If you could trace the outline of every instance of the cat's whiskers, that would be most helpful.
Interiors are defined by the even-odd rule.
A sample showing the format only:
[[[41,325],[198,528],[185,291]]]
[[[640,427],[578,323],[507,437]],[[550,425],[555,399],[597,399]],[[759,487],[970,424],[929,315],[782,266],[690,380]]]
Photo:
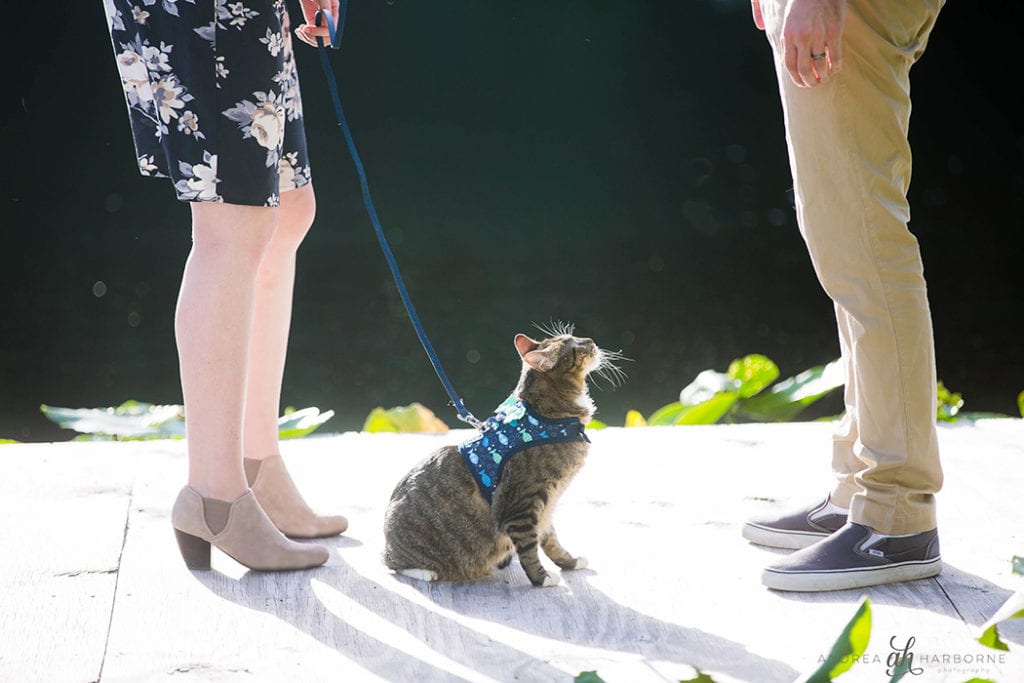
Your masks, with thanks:
[[[621,386],[627,377],[627,373],[616,364],[616,361],[629,361],[633,360],[625,356],[619,351],[612,351],[600,349],[597,359],[597,364],[591,371],[593,375],[606,381],[612,388]],[[601,387],[595,380],[594,384],[599,388]]]

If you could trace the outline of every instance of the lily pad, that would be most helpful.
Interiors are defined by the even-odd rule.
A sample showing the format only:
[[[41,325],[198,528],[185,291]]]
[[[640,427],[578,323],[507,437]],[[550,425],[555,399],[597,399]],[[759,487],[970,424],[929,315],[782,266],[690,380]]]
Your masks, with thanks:
[[[76,409],[43,405],[41,409],[45,416],[62,427],[101,439],[130,440],[184,438],[185,432],[183,406],[175,405],[160,405],[130,400],[116,407]]]

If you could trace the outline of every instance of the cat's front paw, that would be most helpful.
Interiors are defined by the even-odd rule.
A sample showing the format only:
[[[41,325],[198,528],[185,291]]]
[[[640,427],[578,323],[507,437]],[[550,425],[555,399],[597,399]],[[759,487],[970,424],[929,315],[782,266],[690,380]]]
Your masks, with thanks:
[[[406,569],[398,570],[398,574],[421,581],[432,582],[438,580],[438,574],[431,570],[414,568],[412,569]]]
[[[589,565],[587,558],[580,556],[575,559],[574,565],[569,569],[576,570],[586,569]]]
[[[547,574],[540,585],[543,587],[551,587],[559,585],[561,581],[560,577],[557,575]]]

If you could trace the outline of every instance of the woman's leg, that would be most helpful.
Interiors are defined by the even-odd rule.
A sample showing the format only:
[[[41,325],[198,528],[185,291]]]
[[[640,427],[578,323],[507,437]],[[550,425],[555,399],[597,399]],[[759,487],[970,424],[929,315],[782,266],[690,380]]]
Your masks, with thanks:
[[[278,223],[278,209],[227,204],[195,202],[191,204],[193,220],[193,246],[185,267],[177,308],[175,326],[186,415],[189,468],[189,485],[204,497],[233,501],[249,490],[242,467],[242,432],[259,268]]]
[[[211,545],[217,547],[248,568],[266,570],[293,570],[323,565],[329,558],[329,551],[321,546],[298,544],[285,538],[262,508],[248,484],[243,469],[242,434],[259,268],[277,227],[279,209],[213,203],[193,203],[193,248],[185,268],[176,317],[176,333],[185,403],[190,485],[182,489],[172,508],[171,517],[182,555],[189,569],[209,569]]]
[[[311,226],[315,213],[315,200],[312,184],[281,193],[278,222],[257,274],[247,390],[245,406],[243,450],[245,458],[262,459],[279,454],[278,437],[278,422],[282,384],[290,326],[297,249]]]
[[[243,436],[244,469],[248,482],[260,504],[277,528],[286,535],[297,538],[312,538],[336,535],[345,531],[349,524],[343,516],[319,516],[306,503],[291,477],[281,457],[278,439],[278,422],[283,374],[289,333],[295,274],[296,252],[311,224],[315,213],[315,200],[312,186],[308,184],[300,188],[282,193],[278,225],[260,267],[257,279]]]

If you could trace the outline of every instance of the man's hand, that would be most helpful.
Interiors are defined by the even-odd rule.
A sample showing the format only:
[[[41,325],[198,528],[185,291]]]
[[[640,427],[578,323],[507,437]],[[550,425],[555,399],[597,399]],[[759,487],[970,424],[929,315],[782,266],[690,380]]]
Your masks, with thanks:
[[[813,87],[826,82],[841,69],[841,40],[845,16],[846,0],[786,0],[784,13],[780,48],[783,52],[785,66],[795,84],[802,87]],[[759,0],[751,0],[754,24],[763,31],[765,26]]]
[[[330,42],[330,33],[325,21],[319,28],[315,24],[315,16],[317,11],[322,9],[330,15],[333,22],[337,24],[339,9],[339,0],[300,0],[301,8],[306,22],[294,30],[294,34],[302,41],[317,48],[317,37],[323,38],[325,44]]]

